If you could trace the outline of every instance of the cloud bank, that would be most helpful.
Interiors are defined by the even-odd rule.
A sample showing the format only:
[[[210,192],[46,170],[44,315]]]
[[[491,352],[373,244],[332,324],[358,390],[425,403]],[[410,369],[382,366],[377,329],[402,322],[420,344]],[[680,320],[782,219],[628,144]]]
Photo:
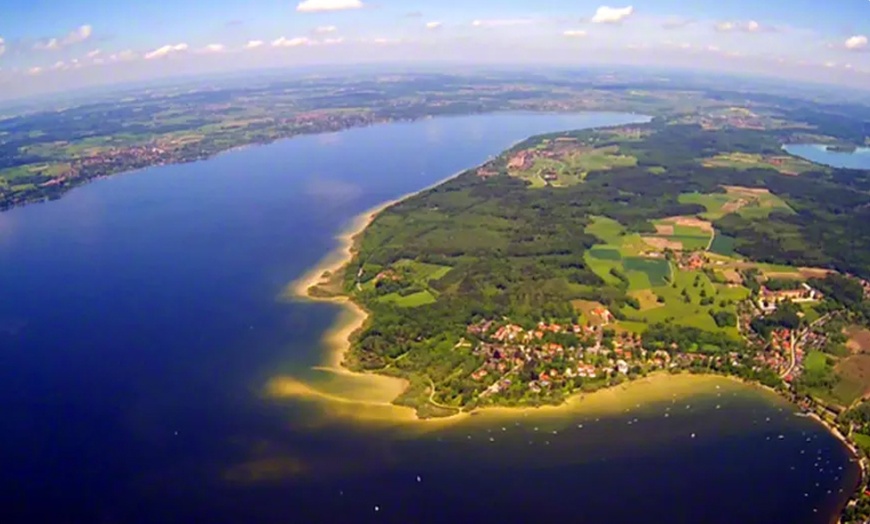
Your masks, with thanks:
[[[41,50],[56,51],[72,45],[86,41],[92,36],[93,30],[91,25],[82,25],[64,36],[57,38],[51,38],[47,40],[38,42],[34,45],[34,49]]]
[[[310,45],[314,42],[306,37],[297,37],[289,39],[283,36],[271,42],[272,47],[297,47]]]

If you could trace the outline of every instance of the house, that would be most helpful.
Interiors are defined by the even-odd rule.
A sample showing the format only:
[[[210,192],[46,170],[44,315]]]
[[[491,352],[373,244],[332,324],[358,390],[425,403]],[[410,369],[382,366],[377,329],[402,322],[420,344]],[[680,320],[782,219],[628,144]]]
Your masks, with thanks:
[[[620,359],[616,361],[616,363],[617,369],[619,373],[624,374],[628,374],[629,368],[628,364],[625,360]]]
[[[813,302],[821,300],[822,294],[810,286],[806,283],[802,283],[797,289],[790,289],[774,291],[762,286],[758,303],[759,308],[765,313],[770,313],[776,310],[779,303],[787,300],[796,303],[802,303]]]

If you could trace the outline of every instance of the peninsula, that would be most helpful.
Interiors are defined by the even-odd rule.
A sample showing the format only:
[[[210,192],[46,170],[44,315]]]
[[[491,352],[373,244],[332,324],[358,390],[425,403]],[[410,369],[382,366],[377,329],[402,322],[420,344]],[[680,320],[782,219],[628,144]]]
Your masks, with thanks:
[[[870,239],[860,226],[870,197],[864,184],[870,173],[833,169],[783,154],[780,145],[806,129],[801,122],[781,122],[774,132],[750,121],[701,113],[624,126],[540,136],[528,139],[486,163],[369,215],[346,241],[346,257],[303,286],[308,296],[352,302],[369,316],[359,316],[342,364],[350,370],[401,378],[408,385],[393,402],[414,408],[420,417],[449,416],[487,406],[536,406],[561,403],[571,395],[611,387],[654,374],[713,373],[732,376],[776,389],[827,424],[860,454],[870,441],[870,405],[862,403],[870,390],[860,370],[869,353]],[[867,512],[868,500],[860,494],[847,506],[847,520]]]

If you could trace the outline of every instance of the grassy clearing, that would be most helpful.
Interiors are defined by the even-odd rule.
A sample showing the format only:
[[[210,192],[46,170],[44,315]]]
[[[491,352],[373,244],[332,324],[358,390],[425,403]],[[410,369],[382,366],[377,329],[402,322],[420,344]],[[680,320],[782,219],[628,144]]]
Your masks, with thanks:
[[[817,351],[810,351],[804,359],[804,367],[807,372],[823,372],[828,366],[828,358],[824,353]]]
[[[725,256],[730,257],[735,255],[736,238],[725,235],[717,232],[710,247],[711,252]]]
[[[607,283],[613,285],[620,285],[620,280],[611,274],[611,269],[621,269],[622,265],[621,261],[615,261],[597,258],[592,255],[592,250],[588,250],[584,255],[584,261],[590,269]]]
[[[699,216],[712,221],[717,220],[730,213],[736,213],[746,218],[765,218],[775,211],[780,212],[792,213],[793,211],[784,200],[762,188],[748,188],[737,186],[728,186],[725,193],[712,193],[708,194],[694,193],[684,193],[679,196],[679,202],[684,203],[699,204],[707,210]]]
[[[617,245],[621,243],[626,229],[617,221],[607,217],[599,216],[592,216],[592,223],[585,228],[585,232],[593,235],[597,237],[607,244],[613,244]]]
[[[634,291],[629,294],[640,302],[640,311],[647,311],[654,308],[663,307],[663,304],[658,302],[658,296],[650,289],[644,289],[642,290]]]
[[[435,298],[430,291],[422,291],[405,296],[402,296],[397,293],[393,293],[382,296],[378,300],[384,303],[393,303],[400,307],[406,308],[417,307],[433,303],[437,300]]]
[[[865,453],[870,453],[870,435],[859,433],[852,433],[851,438]]]
[[[666,260],[660,259],[651,259],[636,257],[624,259],[623,266],[628,273],[630,281],[633,274],[641,273],[644,276],[646,285],[642,287],[634,287],[631,289],[648,289],[651,287],[658,287],[666,284],[671,273],[670,265]]]
[[[800,158],[788,155],[770,155],[764,156],[757,154],[749,154],[737,152],[720,154],[710,158],[704,159],[701,162],[704,167],[719,168],[727,168],[740,170],[757,169],[771,169],[783,174],[796,175],[806,172],[823,170],[824,169]]]
[[[595,247],[589,250],[589,256],[597,260],[612,261],[618,261],[622,260],[622,256],[619,250],[614,248],[608,247]]]
[[[713,233],[711,224],[693,217],[683,216],[653,221],[657,234],[651,237],[646,237],[646,244],[660,249],[669,248],[688,251],[705,250],[710,243]]]
[[[615,326],[617,331],[623,332],[627,332],[635,334],[643,334],[648,328],[648,324],[643,322],[627,321],[619,321]]]
[[[703,272],[677,270],[673,274],[671,283],[652,288],[648,291],[657,298],[662,297],[665,302],[647,310],[642,307],[640,311],[627,307],[622,310],[630,322],[649,324],[670,322],[679,325],[698,328],[703,330],[724,332],[734,337],[739,336],[735,327],[718,328],[710,313],[714,311],[730,311],[736,313],[736,304],[749,296],[749,290],[742,287],[730,287],[724,284],[714,284]],[[712,298],[712,304],[701,305],[703,300]]]
[[[394,268],[402,270],[405,275],[412,280],[417,282],[424,283],[434,280],[438,280],[447,274],[452,268],[448,266],[424,263],[406,259],[404,259],[392,264]]]

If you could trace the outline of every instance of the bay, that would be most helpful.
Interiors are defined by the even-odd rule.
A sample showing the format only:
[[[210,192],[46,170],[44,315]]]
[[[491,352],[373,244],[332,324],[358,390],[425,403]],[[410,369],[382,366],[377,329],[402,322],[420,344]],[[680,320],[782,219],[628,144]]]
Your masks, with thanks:
[[[823,144],[788,144],[783,147],[788,153],[822,165],[838,168],[865,170],[870,170],[870,148],[858,148],[853,152],[834,151],[827,149],[827,146]]]
[[[355,407],[302,399],[273,399],[265,394],[266,385],[277,376],[318,378],[312,368],[323,362],[323,336],[342,314],[335,305],[285,300],[284,289],[336,247],[335,236],[360,213],[380,203],[420,189],[481,162],[519,140],[538,133],[645,120],[637,115],[516,113],[433,119],[311,136],[233,151],[203,162],[152,168],[95,182],[52,202],[0,213],[0,395],[4,409],[0,422],[0,514],[5,522],[368,522],[535,521],[545,518],[584,522],[828,522],[855,484],[858,472],[841,443],[813,421],[795,416],[792,407],[768,393],[725,380],[682,377],[635,386],[559,410],[483,413],[458,422],[421,424],[359,419]]]

